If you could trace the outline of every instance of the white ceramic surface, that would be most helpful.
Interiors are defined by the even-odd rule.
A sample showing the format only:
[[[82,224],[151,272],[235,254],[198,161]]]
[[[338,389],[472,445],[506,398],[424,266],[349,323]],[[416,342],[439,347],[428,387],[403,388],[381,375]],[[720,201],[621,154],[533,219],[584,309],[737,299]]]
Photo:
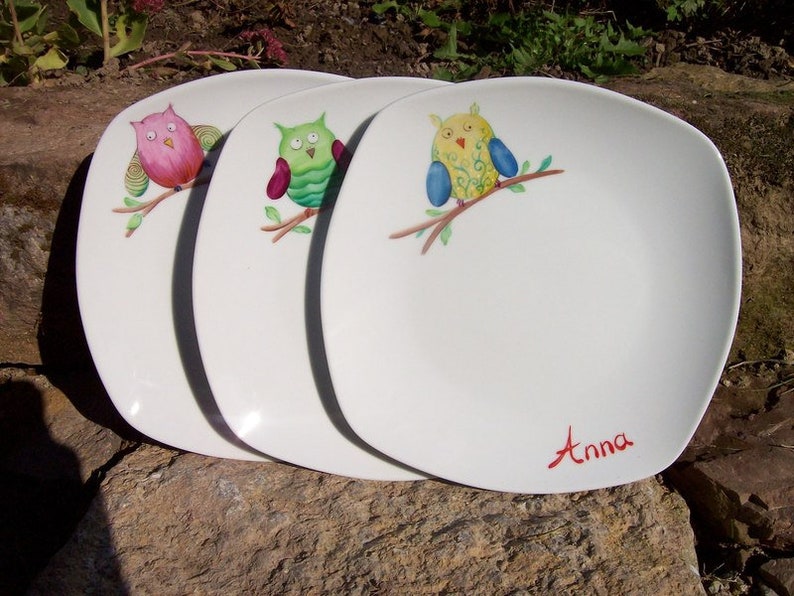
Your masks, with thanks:
[[[208,379],[223,416],[235,433],[249,445],[280,459],[309,468],[354,477],[388,480],[416,479],[422,476],[386,459],[353,436],[340,414],[327,380],[316,296],[327,209],[299,223],[298,228],[279,237],[280,230],[261,230],[305,213],[305,205],[296,204],[278,183],[285,176],[275,175],[282,137],[287,140],[280,152],[289,164],[289,175],[295,189],[306,179],[317,174],[319,184],[330,178],[329,190],[338,182],[340,170],[329,149],[334,138],[351,150],[371,116],[387,104],[409,94],[443,85],[433,80],[383,77],[345,82],[299,93],[264,104],[247,115],[229,136],[215,171],[199,227],[194,266],[194,297],[196,328]],[[291,193],[299,202],[309,204],[298,189]],[[276,200],[265,196],[269,181]],[[333,189],[314,198],[333,197]]]
[[[196,343],[192,317],[191,270],[196,228],[210,175],[219,150],[203,151],[187,138],[191,135],[211,139],[229,131],[244,114],[263,102],[288,93],[345,79],[336,75],[286,70],[265,70],[223,74],[184,84],[151,96],[125,109],[108,125],[93,156],[83,196],[77,242],[76,270],[79,304],[86,337],[102,382],[120,413],[134,427],[151,438],[177,448],[214,456],[256,460],[267,459],[238,440],[229,430],[218,411],[205,378]],[[138,146],[140,140],[141,163],[127,169]],[[196,156],[196,151],[204,152],[204,167]],[[198,176],[193,175],[197,163],[202,168]],[[154,206],[144,217],[144,206]],[[126,227],[135,228],[127,238]]]
[[[329,226],[322,267],[321,310],[329,371],[342,413],[356,433],[375,448],[407,464],[452,481],[495,490],[546,493],[591,489],[633,481],[661,471],[679,456],[704,413],[725,362],[734,331],[740,296],[740,244],[737,214],[728,173],[715,147],[703,134],[673,116],[629,98],[588,85],[544,79],[516,78],[471,82],[421,93],[392,104],[374,119],[358,147]],[[438,208],[429,203],[430,194],[439,202],[467,175],[476,184],[491,160],[474,145],[490,138],[485,121],[500,142],[492,147],[503,172],[497,189],[478,202],[450,200]],[[436,221],[416,238],[417,224]],[[516,158],[515,176],[504,147]],[[454,173],[445,185],[441,170]],[[527,180],[507,180],[529,173]]]

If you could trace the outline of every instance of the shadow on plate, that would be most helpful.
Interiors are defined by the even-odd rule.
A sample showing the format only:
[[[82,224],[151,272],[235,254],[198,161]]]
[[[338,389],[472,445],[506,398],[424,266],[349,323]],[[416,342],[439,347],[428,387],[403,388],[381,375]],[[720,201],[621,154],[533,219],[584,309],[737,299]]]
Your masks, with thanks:
[[[172,312],[178,349],[187,380],[200,411],[211,427],[224,439],[237,447],[254,455],[263,455],[241,441],[227,424],[220,411],[211,389],[202,360],[195,325],[193,302],[192,277],[195,249],[199,224],[207,193],[207,185],[190,189],[178,237],[174,259],[172,286]],[[221,151],[217,150],[207,156],[208,167],[213,169]]]
[[[337,400],[327,359],[323,333],[320,301],[321,295],[322,264],[328,230],[344,175],[344,171],[336,170],[327,188],[332,189],[324,198],[322,208],[318,214],[312,235],[307,266],[305,297],[305,320],[308,352],[316,387],[324,409],[337,431],[349,441],[369,454],[403,469],[419,474],[423,473],[387,456],[371,446],[358,436],[346,420]],[[373,116],[359,126],[346,145],[348,151],[353,154]]]

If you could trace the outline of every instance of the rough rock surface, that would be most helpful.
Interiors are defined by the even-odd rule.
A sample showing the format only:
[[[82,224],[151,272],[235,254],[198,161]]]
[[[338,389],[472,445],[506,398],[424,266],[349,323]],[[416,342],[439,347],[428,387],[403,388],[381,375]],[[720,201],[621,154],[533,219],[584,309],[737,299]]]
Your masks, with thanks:
[[[778,559],[770,561],[761,567],[761,576],[767,585],[773,589],[780,596],[794,596],[794,559],[790,558]]]
[[[794,547],[794,401],[784,385],[767,392],[764,387],[779,385],[779,377],[790,378],[792,367],[781,367],[777,371],[743,381],[740,372],[726,375],[686,453],[669,473],[670,478],[687,497],[695,512],[712,532],[712,538],[726,540],[745,547],[762,545],[777,550],[791,551]]]
[[[660,594],[702,594],[686,505],[655,478],[614,489],[555,496],[512,495],[465,488],[434,481],[395,483],[357,481],[278,464],[256,464],[220,460],[143,445],[110,471],[82,524],[34,586],[33,594],[48,594],[65,589],[70,593],[145,593],[156,586],[159,593],[421,593],[584,593],[597,594],[644,593],[650,585]]]

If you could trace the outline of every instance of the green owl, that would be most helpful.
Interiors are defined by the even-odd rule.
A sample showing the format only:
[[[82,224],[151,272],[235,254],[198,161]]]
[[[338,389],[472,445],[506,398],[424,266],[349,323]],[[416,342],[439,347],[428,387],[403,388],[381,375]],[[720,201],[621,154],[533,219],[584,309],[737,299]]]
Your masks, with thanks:
[[[279,157],[276,162],[275,170],[268,182],[266,192],[270,199],[278,199],[286,193],[296,204],[308,208],[319,208],[323,202],[329,182],[337,167],[344,169],[346,158],[345,147],[325,125],[325,112],[317,120],[292,127],[288,127],[275,123],[282,135],[279,147]]]
[[[426,187],[428,198],[435,207],[445,204],[450,197],[456,198],[459,204],[478,197],[490,190],[496,185],[500,174],[509,177],[514,176],[518,170],[516,159],[500,139],[496,138],[490,125],[479,113],[478,103],[472,103],[469,113],[457,113],[444,120],[434,114],[430,116],[431,121],[438,130],[433,141],[431,157],[432,161],[426,177]]]

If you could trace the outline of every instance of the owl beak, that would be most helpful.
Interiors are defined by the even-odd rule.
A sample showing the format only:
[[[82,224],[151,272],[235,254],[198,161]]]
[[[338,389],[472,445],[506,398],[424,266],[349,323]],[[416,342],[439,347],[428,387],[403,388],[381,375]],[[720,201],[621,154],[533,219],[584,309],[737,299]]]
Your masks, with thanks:
[[[309,156],[312,160],[315,153],[315,148],[313,147],[309,147],[306,151]]]
[[[458,137],[455,142],[460,146],[460,147],[465,149],[465,138],[461,137]]]
[[[168,137],[164,139],[163,143],[172,149],[174,148],[174,144],[172,138],[170,137]]]

